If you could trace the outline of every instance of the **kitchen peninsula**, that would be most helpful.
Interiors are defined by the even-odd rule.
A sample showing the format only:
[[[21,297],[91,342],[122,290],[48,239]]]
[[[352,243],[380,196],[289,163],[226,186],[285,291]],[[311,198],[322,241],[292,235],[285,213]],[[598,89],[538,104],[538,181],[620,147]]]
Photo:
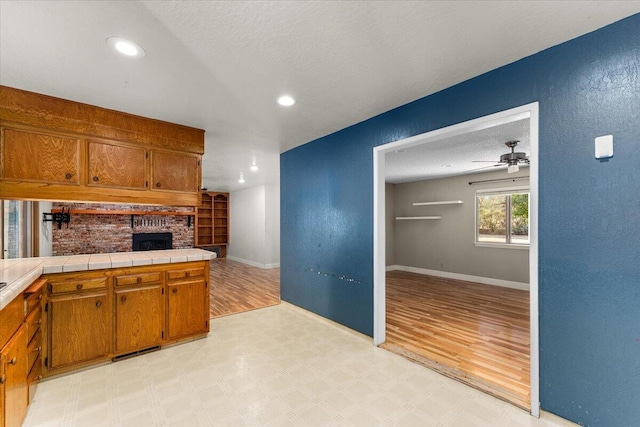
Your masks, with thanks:
[[[0,292],[0,421],[3,426],[20,425],[38,382],[41,378],[60,374],[157,349],[167,345],[203,337],[209,332],[209,262],[216,254],[196,248],[152,251],[0,260],[0,282],[8,283]]]

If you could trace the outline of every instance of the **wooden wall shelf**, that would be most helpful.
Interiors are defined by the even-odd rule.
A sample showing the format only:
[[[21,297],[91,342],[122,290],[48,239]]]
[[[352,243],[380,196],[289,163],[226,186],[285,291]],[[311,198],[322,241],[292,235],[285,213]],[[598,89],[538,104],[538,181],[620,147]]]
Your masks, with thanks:
[[[65,210],[57,208],[59,209],[52,209],[50,214],[44,214],[43,221],[53,221],[57,223],[60,230],[63,221],[66,223],[68,229],[69,219],[69,215],[129,215],[131,218],[131,228],[135,228],[134,216],[188,216],[187,227],[191,227],[192,221],[192,217],[196,217],[196,212],[176,211],[155,211],[133,210],[117,210],[95,209],[75,209]],[[58,220],[55,216],[51,219],[47,219],[47,215],[55,214],[58,213],[67,214],[66,220],[61,217]]]
[[[421,206],[442,205],[457,204],[461,204],[465,203],[461,200],[454,200],[450,201],[445,201],[425,202],[417,202],[413,203],[413,206]]]
[[[399,220],[439,220],[443,217],[439,216],[419,216],[417,217],[397,217],[394,219]]]
[[[92,209],[72,209],[69,211],[64,211],[73,214],[100,215],[134,215],[138,216],[143,215],[152,215],[175,216],[195,216],[196,212],[174,211],[155,211],[133,210],[114,210]],[[58,213],[62,212],[62,209],[52,209],[51,213]]]

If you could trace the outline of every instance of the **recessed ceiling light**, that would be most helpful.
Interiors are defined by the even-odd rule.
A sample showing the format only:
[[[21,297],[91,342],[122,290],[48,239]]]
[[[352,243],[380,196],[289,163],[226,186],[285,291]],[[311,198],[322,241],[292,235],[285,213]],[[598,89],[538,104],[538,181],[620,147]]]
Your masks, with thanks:
[[[240,177],[238,182],[242,184],[245,183],[245,180],[242,173],[241,172]]]
[[[250,170],[254,172],[258,171],[258,166],[254,164],[250,167]]]
[[[290,96],[286,95],[279,97],[277,101],[280,105],[285,106],[291,106],[295,104],[295,99]]]
[[[453,166],[450,164],[445,164],[441,166],[447,168]]]
[[[109,37],[107,40],[107,44],[112,48],[121,53],[127,56],[141,58],[145,56],[145,52],[143,48],[134,42],[123,38],[117,37]]]

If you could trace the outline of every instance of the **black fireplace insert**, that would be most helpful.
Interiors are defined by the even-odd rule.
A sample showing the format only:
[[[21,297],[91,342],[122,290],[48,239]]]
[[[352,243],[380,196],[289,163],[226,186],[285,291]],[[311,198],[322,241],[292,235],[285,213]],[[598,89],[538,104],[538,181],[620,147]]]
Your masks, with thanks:
[[[132,236],[132,250],[135,251],[162,250],[167,249],[172,249],[172,233],[168,232],[169,233],[134,233]]]

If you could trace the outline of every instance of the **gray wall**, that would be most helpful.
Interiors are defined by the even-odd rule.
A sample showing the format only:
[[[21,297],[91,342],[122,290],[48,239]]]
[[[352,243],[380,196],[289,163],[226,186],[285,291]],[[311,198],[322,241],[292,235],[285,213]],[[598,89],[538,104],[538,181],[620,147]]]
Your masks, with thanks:
[[[395,259],[395,228],[396,224],[395,217],[394,201],[395,193],[395,185],[390,183],[386,183],[385,188],[385,199],[386,213],[385,217],[386,245],[386,264],[387,266],[396,264]]]
[[[419,220],[395,221],[395,228],[392,234],[395,238],[394,264],[399,265],[498,279],[525,283],[529,283],[529,249],[498,248],[478,247],[474,245],[475,233],[475,191],[482,189],[502,189],[528,185],[528,180],[470,185],[469,181],[503,178],[507,177],[506,171],[493,172],[393,185],[394,189],[390,192],[387,184],[387,197],[393,200],[392,210],[387,202],[387,228],[391,218],[398,216],[442,216],[442,220]],[[462,205],[411,206],[415,202],[444,201],[447,200],[463,200]],[[528,169],[524,168],[508,177],[528,175]],[[388,266],[390,258],[386,258]]]

